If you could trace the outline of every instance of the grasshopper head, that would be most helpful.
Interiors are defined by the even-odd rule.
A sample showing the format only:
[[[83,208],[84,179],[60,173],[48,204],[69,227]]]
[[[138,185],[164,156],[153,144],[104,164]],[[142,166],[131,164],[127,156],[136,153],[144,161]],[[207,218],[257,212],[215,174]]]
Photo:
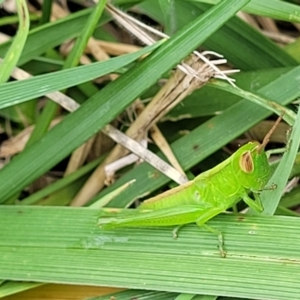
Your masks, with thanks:
[[[234,155],[232,162],[233,166],[233,170],[235,170],[237,178],[241,185],[246,188],[254,191],[258,191],[263,189],[270,177],[271,173],[270,167],[268,161],[266,154],[260,143],[256,141],[250,142],[240,148]]]
[[[271,170],[269,165],[267,156],[264,150],[269,141],[271,136],[280,122],[284,113],[277,119],[277,120],[269,131],[264,138],[262,144],[256,141],[250,142],[240,148],[234,155],[233,160],[232,158],[233,170],[236,171],[237,169],[236,175],[238,180],[243,187],[251,190],[256,192],[264,188],[271,175]]]

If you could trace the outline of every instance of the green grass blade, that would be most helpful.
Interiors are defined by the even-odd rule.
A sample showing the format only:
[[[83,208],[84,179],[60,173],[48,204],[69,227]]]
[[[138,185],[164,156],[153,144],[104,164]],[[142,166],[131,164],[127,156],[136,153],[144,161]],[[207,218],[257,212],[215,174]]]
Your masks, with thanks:
[[[253,14],[267,17],[275,19],[282,20],[289,22],[300,22],[300,9],[297,5],[282,1],[274,0],[263,1],[257,0],[253,0],[243,8],[243,11]],[[191,2],[200,2],[210,4],[216,4],[220,2],[220,0],[188,0]]]
[[[6,82],[9,78],[21,55],[26,41],[29,30],[30,21],[29,16],[27,5],[25,0],[18,0],[16,1],[19,20],[19,28],[15,37],[10,47],[6,53],[4,59],[0,65],[0,83]]]
[[[146,47],[143,49],[134,53],[128,54],[114,58],[107,61],[94,63],[90,65],[83,66],[38,76],[22,81],[16,81],[3,84],[0,87],[0,108],[3,108],[19,104],[32,99],[32,98],[36,98],[52,92],[70,87],[88,81],[115,71],[133,62],[143,55],[148,53],[157,48],[162,43],[158,43],[154,45]]]
[[[178,120],[186,118],[194,118],[204,116],[213,116],[225,110],[234,104],[241,100],[241,98],[232,94],[227,92],[232,89],[227,85],[226,90],[216,89],[215,83],[216,81],[211,80],[210,82],[184,99],[183,105],[178,105],[173,109],[162,120]],[[239,73],[234,76],[237,86],[242,89],[250,92],[256,96],[258,95],[258,89],[282,75],[292,70],[292,66],[287,68],[274,68],[266,70],[243,72]],[[144,96],[145,98],[149,97],[153,94]],[[233,91],[238,93],[238,89]],[[259,97],[263,97],[260,94]]]
[[[275,113],[279,116],[283,114],[283,118],[291,127],[294,123],[296,118],[296,114],[291,110],[290,109],[279,104],[273,101],[271,101],[253,93],[246,91],[242,89],[231,86],[229,86],[225,83],[220,81],[216,81],[211,84],[216,88],[221,89],[225,91],[239,96],[242,98],[247,99],[252,102],[257,104]]]
[[[163,22],[165,25],[164,31],[167,35],[171,36],[173,34],[177,31],[176,21],[175,6],[176,4],[174,0],[170,1],[160,0],[158,0],[158,3],[161,9],[161,13],[164,19],[164,22]]]
[[[290,66],[297,66],[298,64],[295,59],[290,56],[286,52],[260,33],[252,27],[241,20],[237,17],[233,17],[229,21],[206,40],[203,45],[206,49],[213,50],[220,53],[235,66],[243,70],[247,70],[266,69],[275,67]],[[181,1],[176,2],[177,27],[180,28],[188,23],[196,15],[200,15],[210,7],[204,4]],[[160,8],[156,2],[152,1],[146,1],[139,5],[145,14],[149,15],[163,24],[163,18],[161,17]]]
[[[134,184],[135,180],[133,180],[129,182],[116,189],[110,193],[106,195],[100,199],[96,200],[93,204],[88,207],[93,208],[97,208],[99,209],[104,207],[105,206],[110,206],[108,205],[112,200],[114,198],[125,190],[132,184]]]
[[[208,223],[224,233],[227,258],[221,258],[218,249],[218,242],[216,236],[194,225],[184,226],[177,241],[172,239],[171,228],[124,228],[117,230],[104,231],[97,227],[98,210],[86,208],[64,208],[3,206],[0,211],[0,227],[6,230],[0,230],[0,278],[14,280],[79,284],[132,288],[205,295],[217,295],[247,298],[275,300],[298,299],[299,292],[300,262],[300,240],[295,238],[300,230],[300,218],[275,216],[269,217],[219,215]],[[132,257],[138,257],[138,262]]]
[[[221,300],[218,296],[202,295],[197,295],[191,300],[214,300],[218,299]],[[226,300],[235,300],[230,298],[228,299]]]
[[[290,22],[300,22],[300,10],[299,5],[293,4],[286,1],[282,1],[276,0],[266,1],[254,0],[245,7],[244,11],[249,13],[267,17],[271,18],[285,21]]]
[[[40,19],[40,24],[44,24],[49,22],[50,21],[52,6],[53,1],[51,0],[46,0],[43,2],[42,9],[42,15]]]
[[[0,298],[1,298],[18,293],[19,292],[27,290],[42,285],[42,283],[30,282],[6,282],[0,285]]]
[[[106,4],[106,0],[100,0],[94,8],[84,27],[83,26],[82,31],[79,37],[76,41],[74,46],[72,50],[65,61],[64,68],[68,68],[76,66],[79,62],[80,58],[82,55],[90,37],[91,37],[100,18],[104,10]]]
[[[5,17],[1,17],[0,22],[0,26],[2,26],[10,24],[18,23],[18,20],[19,22],[18,16],[9,16]],[[40,18],[36,15],[29,15],[30,21],[35,21],[39,19]]]
[[[107,0],[101,0],[95,7],[82,30],[81,34],[76,41],[74,46],[71,51],[64,63],[63,69],[74,67],[78,64],[81,57],[87,45],[88,41],[92,34],[103,12]],[[34,129],[26,146],[27,147],[32,144],[36,141],[40,139],[47,131],[52,121],[56,114],[59,106],[56,102],[48,101],[43,110],[37,122]]]
[[[276,170],[269,181],[267,187],[274,183],[277,185],[277,189],[262,192],[261,197],[264,208],[264,211],[260,214],[267,215],[273,215],[275,212],[282,196],[285,187],[289,177],[299,149],[300,139],[300,110],[298,110],[297,118],[287,145],[287,150],[284,154]],[[257,214],[251,210],[251,215],[252,213]]]
[[[286,52],[287,52],[292,56],[300,63],[300,54],[299,50],[300,44],[300,38],[297,39],[292,43],[288,45],[284,48]]]
[[[45,24],[34,29],[29,32],[27,40],[18,63],[19,66],[31,60],[33,57],[38,56],[50,49],[55,47],[67,40],[76,37],[80,32],[82,28],[82,24],[86,19],[90,13],[91,13],[92,9],[88,9],[74,13],[67,17],[54,22]],[[0,56],[3,57],[8,50],[11,45],[11,41],[9,41],[0,45]]]
[[[138,299],[147,300],[158,300],[156,299],[163,300],[180,300],[178,299],[185,300],[189,299],[194,300],[214,300],[218,298],[217,296],[208,296],[184,294],[179,295],[178,297],[176,293],[163,292],[151,291],[130,290],[126,290],[128,291],[125,291],[114,293],[108,295],[90,298],[87,300],[111,300],[115,298],[117,300],[126,300],[130,299],[134,300],[135,299],[140,300]],[[229,300],[231,299],[226,299]]]
[[[190,300],[194,299],[195,295],[191,294],[189,294],[183,293],[185,294],[181,294],[176,297],[175,300]]]
[[[85,175],[92,170],[103,161],[103,157],[100,158],[93,161],[74,172],[46,187],[32,194],[21,201],[20,200],[20,205],[32,205],[36,203],[43,198],[48,196],[53,193],[58,191],[58,190],[62,189],[73,182]]]
[[[140,300],[138,299],[147,300],[158,300],[156,299],[163,300],[174,300],[177,294],[175,293],[170,293],[153,291],[149,291],[131,290],[126,290],[128,291],[124,291],[102,296],[90,298],[87,300],[111,300],[115,298],[117,300],[126,300],[130,299],[134,300],[135,299]]]
[[[232,0],[222,3],[216,6],[201,16],[197,18],[171,38],[164,42],[162,46],[140,63],[115,81],[109,84],[85,103],[77,110],[65,118],[61,123],[57,125],[44,136],[42,143],[36,143],[32,145],[16,157],[0,171],[0,181],[2,181],[0,188],[1,199],[0,203],[2,203],[21,190],[69,154],[73,150],[80,145],[111,121],[141,94],[153,84],[168,70],[186,56],[248,2],[248,0]],[[19,172],[15,172],[16,168],[23,165],[28,167],[19,169]],[[64,144],[59,143],[63,138]]]

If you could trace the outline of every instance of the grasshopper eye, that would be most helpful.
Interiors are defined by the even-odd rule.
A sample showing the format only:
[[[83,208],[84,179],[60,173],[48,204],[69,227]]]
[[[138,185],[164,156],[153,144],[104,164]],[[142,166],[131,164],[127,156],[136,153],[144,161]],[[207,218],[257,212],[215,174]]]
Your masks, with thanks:
[[[253,160],[250,151],[247,151],[242,154],[242,155],[239,162],[240,167],[244,173],[249,173],[253,172],[254,168]]]

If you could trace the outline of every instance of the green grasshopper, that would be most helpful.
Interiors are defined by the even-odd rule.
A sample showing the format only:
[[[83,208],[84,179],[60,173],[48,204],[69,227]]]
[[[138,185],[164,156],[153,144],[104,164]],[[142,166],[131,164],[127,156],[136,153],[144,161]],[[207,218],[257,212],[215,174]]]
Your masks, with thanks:
[[[263,207],[259,195],[259,193],[263,190],[271,175],[271,170],[268,161],[268,157],[264,149],[274,131],[281,119],[280,117],[265,137],[261,145],[258,141],[249,142],[241,147],[227,159],[215,167],[207,171],[202,173],[187,183],[177,187],[144,201],[134,213],[120,214],[100,217],[98,223],[103,228],[128,227],[161,226],[177,226],[173,232],[173,235],[176,239],[179,228],[184,225],[195,222],[198,226],[203,227],[209,231],[218,235],[220,253],[223,258],[226,254],[223,248],[224,241],[222,233],[206,224],[206,222],[236,204],[242,199],[247,205],[256,211],[263,212]],[[248,193],[253,192],[254,199],[250,198]],[[273,184],[271,188],[276,188]]]

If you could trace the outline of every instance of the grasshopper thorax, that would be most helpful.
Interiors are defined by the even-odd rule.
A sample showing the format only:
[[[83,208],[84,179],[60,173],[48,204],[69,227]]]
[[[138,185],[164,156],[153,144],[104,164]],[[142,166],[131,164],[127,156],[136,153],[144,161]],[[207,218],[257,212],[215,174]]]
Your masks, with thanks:
[[[254,191],[258,191],[263,189],[270,177],[271,172],[267,156],[264,150],[265,149],[261,149],[261,144],[255,140],[254,142],[250,142],[240,148],[234,155],[232,159],[232,166],[235,173],[236,177],[239,182],[244,188],[249,189]]]

